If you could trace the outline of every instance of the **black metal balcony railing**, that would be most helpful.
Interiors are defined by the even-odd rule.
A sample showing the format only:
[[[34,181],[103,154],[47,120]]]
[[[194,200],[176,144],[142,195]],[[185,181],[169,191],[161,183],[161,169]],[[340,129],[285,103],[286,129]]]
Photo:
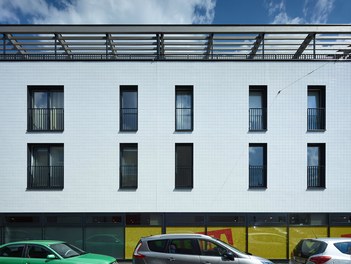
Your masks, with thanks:
[[[137,165],[122,165],[120,168],[120,173],[121,177],[120,182],[121,188],[137,188]]]
[[[324,130],[325,128],[325,109],[323,108],[308,108],[307,111],[307,124],[308,130]]]
[[[310,188],[317,187],[324,188],[325,186],[325,179],[324,174],[325,176],[324,166],[308,166],[307,169],[307,187]]]
[[[64,109],[62,108],[29,108],[28,111],[28,131],[63,131],[64,129]]]
[[[120,130],[123,131],[137,131],[138,129],[138,109],[136,108],[121,108],[120,111]]]
[[[176,108],[176,130],[192,130],[192,108]]]
[[[249,166],[249,188],[264,188],[267,186],[266,183],[266,170],[265,166]]]
[[[175,187],[178,188],[192,188],[193,186],[193,168],[191,167],[177,167],[176,170],[176,176]]]
[[[63,189],[64,183],[64,166],[29,166],[28,169],[28,189]]]
[[[267,109],[265,108],[250,108],[249,111],[249,130],[252,131],[259,131],[266,130],[267,128],[267,117],[266,112],[267,114]]]

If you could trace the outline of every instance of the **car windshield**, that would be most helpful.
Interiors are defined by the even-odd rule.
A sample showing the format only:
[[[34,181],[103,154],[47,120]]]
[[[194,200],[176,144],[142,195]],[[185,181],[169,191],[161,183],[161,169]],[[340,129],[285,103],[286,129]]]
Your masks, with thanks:
[[[68,258],[78,256],[85,254],[87,253],[84,251],[72,245],[65,243],[62,243],[58,244],[54,244],[49,246],[58,254],[63,258]]]

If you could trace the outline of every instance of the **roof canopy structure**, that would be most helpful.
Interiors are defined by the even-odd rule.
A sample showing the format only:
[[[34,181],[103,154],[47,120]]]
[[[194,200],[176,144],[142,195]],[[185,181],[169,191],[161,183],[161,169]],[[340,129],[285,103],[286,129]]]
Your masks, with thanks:
[[[351,25],[0,25],[0,35],[1,39],[0,52],[0,61],[27,60],[113,60],[198,60],[203,61],[214,60],[218,61],[235,60],[351,60]]]

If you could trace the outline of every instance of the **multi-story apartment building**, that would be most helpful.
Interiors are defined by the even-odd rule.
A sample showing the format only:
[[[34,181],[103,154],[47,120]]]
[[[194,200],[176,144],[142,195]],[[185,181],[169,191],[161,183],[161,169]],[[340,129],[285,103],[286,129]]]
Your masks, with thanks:
[[[292,249],[300,238],[315,236],[351,236],[351,25],[220,25],[0,25],[0,199],[0,243],[28,239],[57,239],[67,241],[89,251],[113,255],[121,259],[131,259],[134,247],[141,236],[164,233],[185,232],[205,233],[219,238],[245,251],[271,259],[288,259]]]

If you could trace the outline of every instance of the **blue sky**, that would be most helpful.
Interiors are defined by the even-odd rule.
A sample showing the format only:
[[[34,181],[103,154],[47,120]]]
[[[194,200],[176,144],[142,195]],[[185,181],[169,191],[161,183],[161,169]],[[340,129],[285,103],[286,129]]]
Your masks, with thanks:
[[[0,24],[7,24],[327,24],[351,24],[351,0],[0,0]]]

